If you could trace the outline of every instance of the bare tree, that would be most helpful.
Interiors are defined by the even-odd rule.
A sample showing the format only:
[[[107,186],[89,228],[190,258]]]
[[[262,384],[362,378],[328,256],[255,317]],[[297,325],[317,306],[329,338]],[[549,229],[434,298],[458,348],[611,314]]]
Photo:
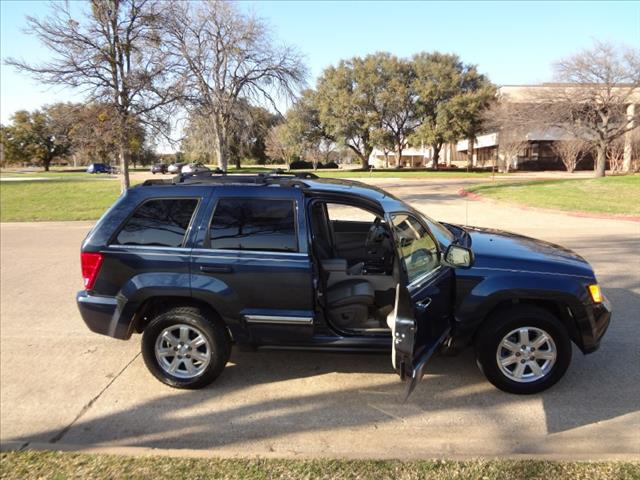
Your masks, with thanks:
[[[558,126],[578,138],[585,138],[592,144],[596,154],[596,176],[605,176],[607,152],[612,143],[636,127],[640,118],[640,110],[633,108],[634,104],[640,103],[640,50],[615,46],[608,43],[596,42],[593,47],[557,62],[554,66],[556,80],[562,83],[539,89],[534,102],[547,107],[539,110],[540,118],[544,119],[548,124]]]
[[[11,58],[5,62],[29,74],[42,83],[79,89],[87,94],[87,100],[111,106],[117,117],[119,141],[119,155],[122,174],[122,191],[129,187],[128,167],[131,154],[129,146],[132,126],[140,121],[153,128],[162,128],[164,116],[159,110],[169,105],[177,98],[169,82],[170,71],[161,33],[161,15],[162,3],[156,0],[91,0],[83,18],[77,18],[72,12],[70,2],[52,2],[50,16],[42,20],[27,16],[28,32],[37,37],[44,46],[51,51],[53,60],[40,64],[32,64],[26,61]]]
[[[509,102],[502,98],[497,98],[490,108],[483,113],[483,127],[488,131],[493,131],[497,133],[497,146],[496,159],[501,170],[508,173],[520,152],[528,147],[528,137],[530,132],[539,128],[539,124],[531,114],[529,105]]]
[[[297,52],[290,46],[278,47],[274,45],[267,26],[261,19],[241,13],[234,4],[215,0],[209,0],[197,3],[173,0],[167,9],[166,22],[169,45],[179,66],[182,82],[186,91],[185,102],[189,110],[201,117],[208,118],[214,133],[213,144],[219,167],[226,171],[229,154],[229,128],[233,114],[239,100],[244,99],[249,102],[267,102],[276,107],[277,100],[283,97],[292,98],[306,78],[306,70]]]
[[[517,158],[520,153],[528,147],[528,142],[527,137],[523,135],[518,130],[504,130],[499,133],[499,144],[497,154],[497,158],[499,162],[499,169],[507,174],[512,167],[517,167]]]
[[[589,144],[584,140],[576,138],[574,139],[570,139],[555,141],[552,145],[552,149],[560,158],[566,168],[567,172],[572,173],[583,159],[589,148]]]
[[[625,145],[623,138],[618,138],[610,143],[606,153],[606,158],[609,164],[610,170],[613,174],[620,173],[623,171]]]

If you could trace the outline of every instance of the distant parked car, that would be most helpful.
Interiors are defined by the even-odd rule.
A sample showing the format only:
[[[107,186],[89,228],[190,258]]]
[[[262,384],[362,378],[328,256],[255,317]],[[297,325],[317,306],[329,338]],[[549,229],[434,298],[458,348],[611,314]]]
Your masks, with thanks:
[[[175,162],[177,163],[170,164],[168,168],[168,173],[170,173],[175,174],[180,173],[182,168],[185,164],[183,163]]]
[[[87,166],[86,172],[91,174],[106,173],[116,173],[115,169],[109,165],[108,164],[100,163],[92,163]]]
[[[203,164],[201,163],[191,163],[182,167],[181,172],[182,173],[190,173],[207,172],[211,170]]]
[[[154,164],[150,169],[151,173],[155,175],[157,173],[165,174],[168,173],[168,167],[167,165],[162,163],[157,163],[159,164]]]

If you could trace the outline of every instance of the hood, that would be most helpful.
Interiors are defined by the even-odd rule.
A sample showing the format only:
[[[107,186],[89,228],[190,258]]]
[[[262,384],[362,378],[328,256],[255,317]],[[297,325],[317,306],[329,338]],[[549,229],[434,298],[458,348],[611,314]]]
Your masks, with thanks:
[[[471,239],[471,245],[475,258],[474,268],[494,268],[575,275],[591,278],[595,278],[593,270],[587,261],[573,251],[558,245],[528,237],[504,231],[474,227],[464,227]]]

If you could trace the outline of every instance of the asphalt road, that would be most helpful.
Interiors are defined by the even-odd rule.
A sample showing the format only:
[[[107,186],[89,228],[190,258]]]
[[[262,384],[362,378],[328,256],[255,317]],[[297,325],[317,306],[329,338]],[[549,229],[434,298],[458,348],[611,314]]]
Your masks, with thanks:
[[[0,372],[0,440],[3,444],[93,447],[133,447],[204,450],[206,454],[241,456],[320,456],[402,458],[444,456],[538,454],[576,458],[640,457],[640,223],[572,217],[567,215],[518,209],[486,202],[469,201],[456,195],[465,181],[381,180],[376,182],[437,219],[506,229],[559,243],[576,250],[591,262],[615,310],[613,322],[599,351],[585,357],[575,348],[573,362],[564,379],[546,393],[525,397],[502,393],[491,386],[478,371],[471,350],[456,357],[438,357],[429,365],[427,375],[406,404],[400,403],[403,388],[385,355],[356,355],[279,351],[248,353],[235,351],[224,373],[213,385],[201,391],[177,391],[158,383],[146,370],[139,354],[139,336],[125,342],[96,335],[87,330],[75,308],[74,294],[81,286],[78,249],[91,224],[84,222],[1,224]]]

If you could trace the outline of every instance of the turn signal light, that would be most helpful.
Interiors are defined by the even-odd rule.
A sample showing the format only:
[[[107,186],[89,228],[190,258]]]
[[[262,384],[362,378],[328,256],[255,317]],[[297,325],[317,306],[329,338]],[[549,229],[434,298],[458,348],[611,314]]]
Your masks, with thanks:
[[[82,277],[83,275],[85,289],[90,290],[93,288],[96,279],[103,260],[103,255],[100,253],[93,253],[81,252],[81,263]]]
[[[590,285],[589,284],[588,289],[592,298],[595,303],[601,303],[603,300],[602,294],[599,285],[595,284],[594,285]]]

